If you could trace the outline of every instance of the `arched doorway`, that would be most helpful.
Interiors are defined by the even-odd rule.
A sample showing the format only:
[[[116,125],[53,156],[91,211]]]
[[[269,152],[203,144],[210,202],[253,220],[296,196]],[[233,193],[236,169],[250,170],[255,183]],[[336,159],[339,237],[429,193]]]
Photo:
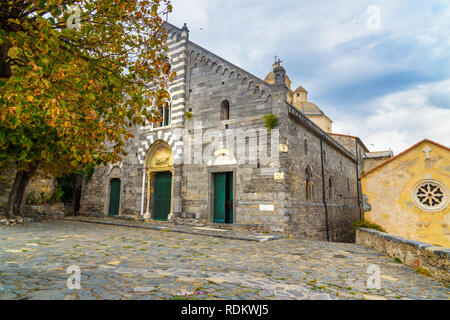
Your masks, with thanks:
[[[160,221],[165,221],[170,220],[173,216],[173,180],[174,174],[173,157],[171,148],[165,141],[157,141],[152,146],[148,152],[146,157],[145,166],[147,177],[147,204],[145,217]]]
[[[122,178],[121,170],[120,168],[116,166],[111,171],[109,176],[110,180],[110,187],[109,185],[110,192],[110,196],[108,210],[108,215],[112,217],[117,216],[120,214],[120,204],[121,182],[121,176]]]
[[[120,204],[120,200],[121,180],[119,179],[112,179],[110,183],[110,201],[109,205],[108,214],[110,217],[114,217],[119,215]]]

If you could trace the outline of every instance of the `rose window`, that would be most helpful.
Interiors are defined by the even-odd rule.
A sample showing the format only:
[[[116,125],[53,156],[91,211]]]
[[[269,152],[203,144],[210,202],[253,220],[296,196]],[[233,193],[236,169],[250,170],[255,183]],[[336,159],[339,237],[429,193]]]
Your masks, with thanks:
[[[447,189],[444,185],[439,182],[431,180],[426,180],[428,181],[423,181],[416,186],[413,192],[413,199],[416,205],[421,209],[426,211],[433,212],[439,211],[443,209],[447,206],[448,202],[448,193]]]

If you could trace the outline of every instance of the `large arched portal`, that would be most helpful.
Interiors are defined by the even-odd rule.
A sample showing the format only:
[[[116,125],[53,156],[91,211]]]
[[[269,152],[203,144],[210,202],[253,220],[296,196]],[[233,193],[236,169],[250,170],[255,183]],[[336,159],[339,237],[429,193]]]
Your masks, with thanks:
[[[173,215],[173,180],[174,174],[173,157],[171,148],[165,141],[156,141],[150,148],[147,154],[145,162],[145,167],[147,178],[147,204],[145,217],[160,221],[166,221],[172,219]]]

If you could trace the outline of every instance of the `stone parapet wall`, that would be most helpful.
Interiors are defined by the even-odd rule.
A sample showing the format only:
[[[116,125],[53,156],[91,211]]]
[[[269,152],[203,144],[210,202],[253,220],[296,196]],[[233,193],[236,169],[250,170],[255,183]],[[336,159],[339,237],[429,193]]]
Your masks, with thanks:
[[[356,244],[364,245],[374,249],[379,252],[387,255],[393,258],[398,258],[406,265],[416,269],[421,268],[428,270],[430,275],[445,282],[450,283],[450,248],[438,247],[425,243],[411,240],[373,230],[360,228],[356,232]]]

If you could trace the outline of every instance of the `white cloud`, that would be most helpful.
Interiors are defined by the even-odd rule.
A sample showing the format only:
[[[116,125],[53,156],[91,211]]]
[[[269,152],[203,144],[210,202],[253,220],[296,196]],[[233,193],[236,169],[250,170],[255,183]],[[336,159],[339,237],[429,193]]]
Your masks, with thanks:
[[[427,138],[448,146],[450,145],[450,109],[437,106],[431,102],[430,96],[447,92],[447,98],[450,99],[450,80],[423,85],[416,88],[388,95],[375,100],[371,104],[374,112],[364,117],[348,114],[337,117],[334,128],[334,132],[356,135],[360,136],[370,150],[387,150],[391,147],[395,153],[399,153],[421,140]]]
[[[335,120],[335,131],[360,136],[370,149],[390,149],[399,152],[425,137],[450,146],[450,83],[450,6],[447,0],[433,0],[413,3],[409,0],[343,0],[339,1],[291,0],[276,1],[270,0],[172,0],[175,9],[168,21],[178,26],[187,21],[191,40],[246,70],[262,78],[270,71],[274,54],[280,55],[295,87],[300,84],[307,89],[312,100],[316,103]],[[367,7],[377,4],[381,10],[381,30],[371,30],[367,28]],[[361,110],[371,110],[365,113]]]

